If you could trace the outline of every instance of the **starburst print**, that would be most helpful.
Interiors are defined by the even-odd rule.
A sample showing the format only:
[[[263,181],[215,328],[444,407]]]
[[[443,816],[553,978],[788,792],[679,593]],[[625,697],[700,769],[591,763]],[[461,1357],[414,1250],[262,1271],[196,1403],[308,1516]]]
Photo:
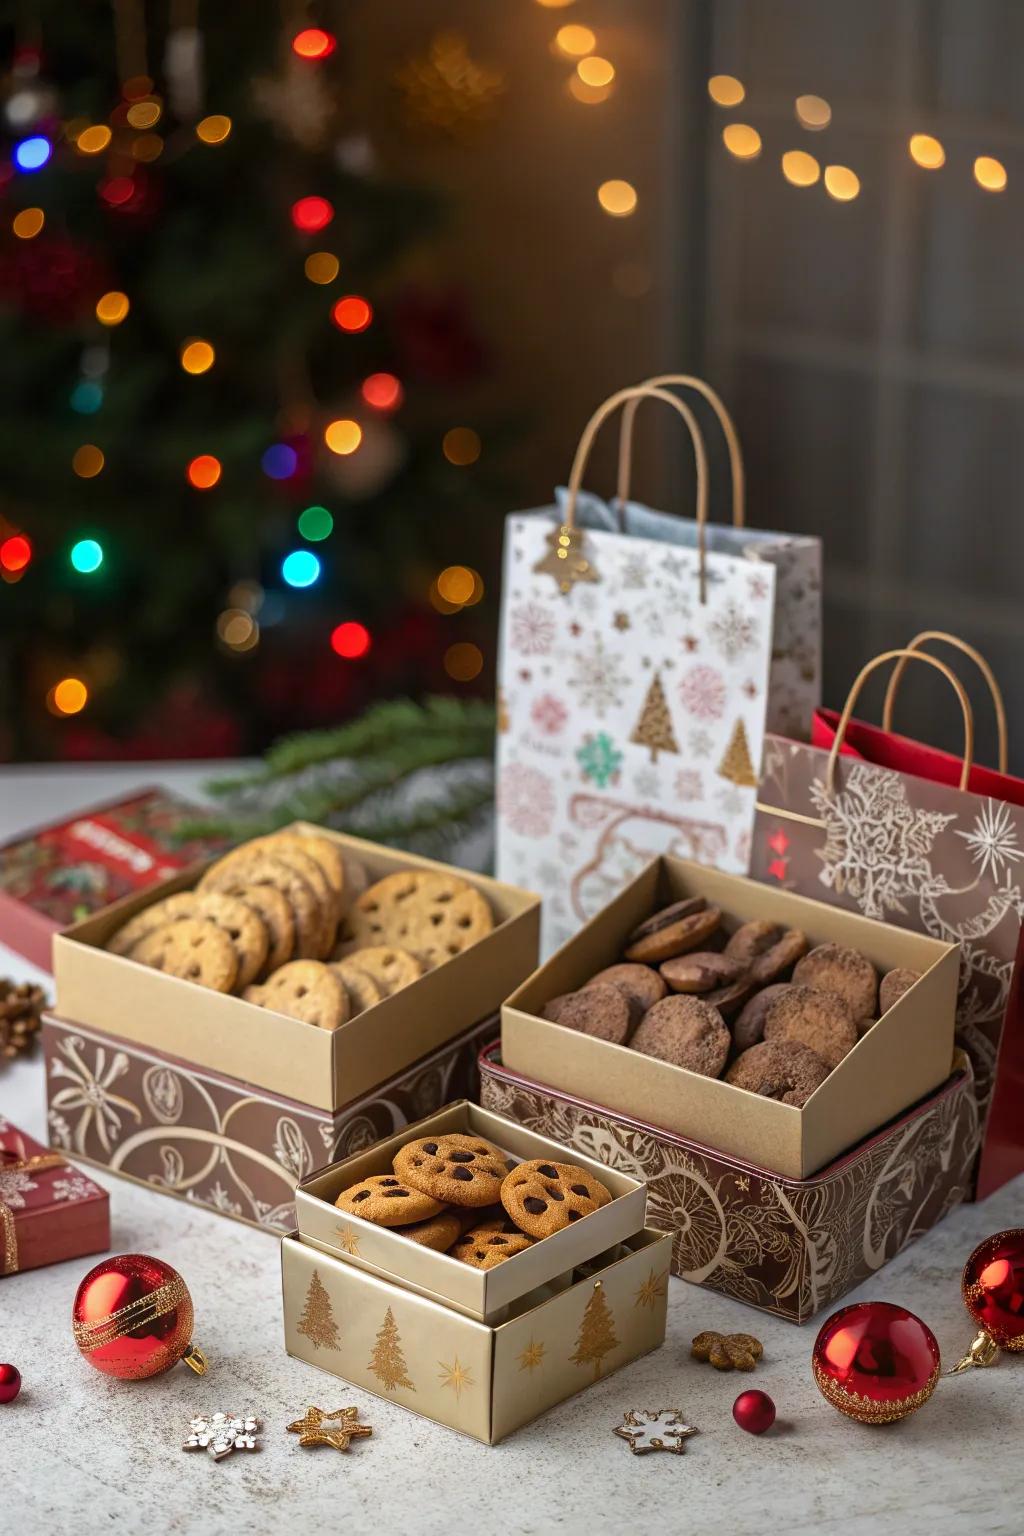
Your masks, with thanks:
[[[475,1384],[469,1371],[459,1361],[456,1354],[451,1365],[438,1361],[442,1374],[439,1378],[442,1386],[451,1388],[459,1400],[463,1390],[467,1390]]]
[[[530,1343],[521,1353],[518,1358],[521,1371],[525,1370],[531,1373],[542,1364],[545,1352],[544,1342],[538,1343],[531,1337]]]
[[[994,879],[1001,878],[1005,866],[1008,872],[1014,862],[1024,857],[1024,851],[1018,845],[1016,829],[1008,805],[988,799],[975,820],[974,829],[970,832],[957,831],[956,835],[968,843],[972,858],[979,866],[982,876],[990,871]]]
[[[647,1308],[654,1311],[658,1300],[667,1294],[667,1284],[668,1270],[657,1276],[652,1268],[647,1278],[638,1289],[634,1302],[635,1308]]]
[[[756,638],[754,623],[734,600],[730,600],[709,624],[709,633],[718,650],[728,662],[733,663],[746,651],[754,646]]]
[[[510,643],[513,649],[529,655],[549,654],[554,643],[556,632],[556,623],[548,609],[539,603],[532,602],[522,604],[513,609],[510,616]]]
[[[340,1248],[349,1255],[359,1256],[358,1235],[348,1226],[335,1228]]]

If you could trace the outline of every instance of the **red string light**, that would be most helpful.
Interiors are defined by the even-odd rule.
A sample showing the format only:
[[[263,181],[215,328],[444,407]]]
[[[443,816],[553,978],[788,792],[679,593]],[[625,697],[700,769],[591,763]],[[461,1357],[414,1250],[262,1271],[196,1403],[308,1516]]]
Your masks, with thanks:
[[[324,229],[334,219],[334,208],[327,199],[317,196],[309,196],[300,199],[293,204],[291,212],[292,221],[296,228],[305,233],[315,233]]]
[[[401,404],[403,397],[402,385],[396,376],[387,372],[379,372],[370,375],[364,380],[361,393],[367,404],[379,410],[386,411],[394,410]]]
[[[23,571],[28,565],[32,557],[32,549],[29,539],[23,535],[15,534],[0,542],[0,568],[7,572],[12,573]]]
[[[336,47],[336,38],[321,28],[307,28],[302,30],[293,38],[292,48],[296,55],[306,60],[317,61],[325,59],[333,53]]]
[[[373,310],[368,301],[360,296],[354,295],[347,295],[337,301],[332,310],[332,319],[339,329],[348,333],[356,333],[366,330],[373,319]]]
[[[344,659],[358,659],[366,655],[371,645],[371,636],[366,627],[357,621],[345,621],[336,626],[331,635],[331,646],[335,653]]]

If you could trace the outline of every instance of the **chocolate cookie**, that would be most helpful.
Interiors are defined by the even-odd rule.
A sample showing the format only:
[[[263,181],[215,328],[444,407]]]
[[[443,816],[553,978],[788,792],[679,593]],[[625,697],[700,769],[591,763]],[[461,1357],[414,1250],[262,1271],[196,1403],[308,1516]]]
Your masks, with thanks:
[[[630,1004],[633,1024],[637,1024],[645,1011],[667,994],[665,983],[656,971],[647,966],[629,963],[621,963],[605,968],[585,983],[584,990],[597,985],[610,985],[616,987],[627,999]]]
[[[589,984],[585,989],[559,998],[557,1023],[563,1027],[617,1044],[625,1044],[633,1026],[633,1012],[627,999],[616,986],[602,984]]]
[[[144,965],[223,993],[230,992],[237,976],[238,962],[234,946],[227,932],[209,919],[184,918],[167,923],[148,934],[133,947],[130,958]]]
[[[726,942],[724,953],[748,965],[768,950],[782,938],[784,931],[781,925],[763,920],[751,920],[741,925]]]
[[[578,1166],[539,1159],[518,1164],[508,1175],[501,1186],[501,1202],[518,1228],[535,1238],[547,1237],[609,1203],[612,1197],[606,1187]]]
[[[843,1000],[834,993],[795,983],[770,1005],[764,1026],[764,1041],[795,1040],[811,1048],[832,1070],[856,1044],[858,1036],[856,1025]]]
[[[463,1231],[462,1213],[453,1208],[446,1208],[432,1218],[403,1227],[401,1235],[423,1246],[438,1251],[448,1251],[453,1243]]]
[[[920,978],[920,973],[901,967],[889,971],[882,979],[879,990],[879,1010],[881,1014],[886,1013]]]
[[[395,1173],[403,1180],[437,1200],[461,1207],[484,1207],[497,1202],[511,1163],[500,1150],[480,1137],[457,1133],[416,1138],[402,1146],[394,1160]]]
[[[326,964],[317,961],[302,960],[290,962],[271,974],[265,982],[246,988],[243,995],[246,1000],[267,1009],[328,1030],[336,1029],[350,1017],[348,995],[340,980]]]
[[[480,1270],[488,1270],[519,1252],[533,1246],[534,1240],[518,1228],[512,1221],[506,1218],[488,1221],[475,1226],[457,1238],[448,1250],[452,1256]]]
[[[860,953],[846,946],[835,943],[825,943],[815,947],[801,959],[794,972],[794,982],[836,994],[845,1002],[853,1019],[875,1015],[878,992],[878,977],[873,965]]]
[[[335,1201],[336,1207],[380,1226],[393,1227],[428,1221],[440,1215],[444,1209],[443,1203],[414,1188],[395,1175],[372,1175],[340,1192]]]
[[[700,994],[709,992],[732,985],[745,974],[747,967],[745,963],[724,953],[712,951],[696,951],[664,961],[659,968],[660,975],[674,992]]]
[[[742,1053],[728,1070],[724,1081],[734,1086],[786,1104],[801,1107],[829,1074],[829,1067],[814,1051],[793,1039],[758,1043]]]
[[[766,987],[755,993],[744,1006],[732,1026],[733,1043],[736,1050],[740,1052],[747,1050],[762,1040],[767,1014],[773,1002],[788,990],[790,983],[778,983]]]
[[[648,1011],[633,1038],[632,1045],[637,1051],[709,1077],[719,1077],[727,1059],[730,1043],[729,1033],[719,1011],[700,998],[677,994],[661,1000]]]
[[[762,986],[777,981],[807,952],[808,940],[800,930],[791,929],[783,932],[782,936],[751,963],[750,974],[755,986]]]
[[[656,964],[697,947],[705,942],[719,925],[721,914],[717,908],[708,908],[704,898],[695,896],[675,903],[663,909],[641,924],[629,936],[623,957],[629,962]]]
[[[346,921],[346,934],[357,943],[368,945],[391,945],[404,947],[424,957],[429,966],[435,966],[459,954],[493,930],[493,917],[489,904],[473,885],[457,876],[424,870],[407,870],[388,876],[368,888],[353,904]]]
[[[754,989],[754,984],[749,971],[744,973],[735,981],[727,985],[703,994],[702,1000],[720,1012],[724,1019],[731,1019],[747,1001]]]
[[[563,1007],[572,999],[579,995],[576,991],[555,996],[547,1001],[543,1006],[541,1012],[541,1017],[551,1022],[559,1023]]]

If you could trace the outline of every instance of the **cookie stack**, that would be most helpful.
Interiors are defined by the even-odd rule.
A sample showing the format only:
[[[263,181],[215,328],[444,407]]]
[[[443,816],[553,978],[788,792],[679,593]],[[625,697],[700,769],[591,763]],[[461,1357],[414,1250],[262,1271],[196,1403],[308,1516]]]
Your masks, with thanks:
[[[491,931],[494,917],[485,898],[467,880],[442,872],[411,870],[391,874],[369,886],[365,869],[328,836],[283,832],[244,843],[208,868],[194,890],[178,892],[143,909],[113,934],[106,947],[115,953],[220,992],[234,993],[259,1006],[331,1030],[458,954]]]
[[[880,978],[871,962],[857,951],[833,942],[812,947],[805,933],[761,920],[738,923],[697,895],[660,910],[630,933],[620,961],[595,974],[580,990],[550,999],[541,1012],[549,1021],[633,1049],[708,1077],[722,1077],[734,1086],[795,1106],[803,1105],[869,1027],[919,979],[917,973],[899,968]]]
[[[539,1160],[517,1163],[482,1137],[457,1133],[417,1138],[405,1144],[395,1156],[391,1175],[373,1175],[342,1191],[334,1205],[374,1224],[395,1229],[412,1241],[449,1254],[472,1267],[485,1271],[611,1202],[612,1196],[606,1187],[578,1166]]]

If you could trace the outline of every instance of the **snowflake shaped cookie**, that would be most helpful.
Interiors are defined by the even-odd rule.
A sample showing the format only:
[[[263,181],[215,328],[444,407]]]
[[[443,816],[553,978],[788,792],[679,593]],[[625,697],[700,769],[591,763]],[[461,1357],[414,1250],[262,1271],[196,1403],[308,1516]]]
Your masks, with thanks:
[[[633,1454],[642,1455],[660,1451],[681,1455],[685,1452],[685,1440],[699,1432],[698,1428],[686,1422],[680,1410],[662,1409],[657,1411],[645,1410],[629,1410],[624,1413],[622,1424],[614,1427],[613,1434],[627,1441]]]
[[[236,1450],[255,1451],[260,1449],[256,1438],[261,1429],[260,1419],[229,1414],[216,1413],[210,1416],[196,1416],[189,1421],[190,1435],[181,1449],[188,1451],[203,1449],[216,1461],[222,1460]]]

